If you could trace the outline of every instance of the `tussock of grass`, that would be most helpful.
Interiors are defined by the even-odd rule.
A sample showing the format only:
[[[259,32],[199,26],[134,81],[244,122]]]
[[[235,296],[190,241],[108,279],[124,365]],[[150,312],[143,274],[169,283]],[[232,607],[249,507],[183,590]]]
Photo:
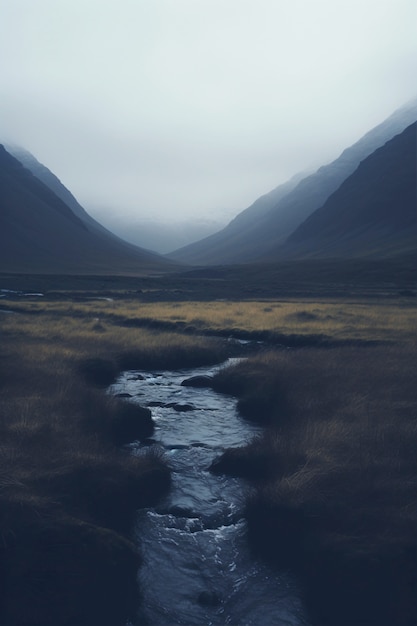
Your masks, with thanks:
[[[217,469],[258,480],[258,488],[246,506],[250,541],[264,556],[282,565],[296,567],[304,584],[307,602],[320,624],[352,626],[358,624],[415,624],[416,613],[417,569],[416,541],[417,531],[417,502],[415,497],[417,486],[417,390],[415,374],[416,344],[340,349],[330,351],[315,349],[266,353],[234,366],[230,371],[219,374],[218,385],[251,399],[253,407],[266,398],[271,403],[270,426],[263,437],[243,448],[227,451],[217,463]],[[281,399],[274,401],[276,386],[285,391],[286,412],[283,416]]]
[[[305,458],[299,450],[274,431],[268,434],[272,439],[265,446],[265,439],[261,436],[253,439],[249,444],[240,447],[227,449],[219,458],[214,460],[210,469],[213,473],[220,474],[224,473],[254,481],[263,481],[268,482],[271,478],[288,472],[291,467],[294,471],[305,463]]]
[[[154,424],[150,409],[145,408],[131,403],[125,402],[117,406],[115,410],[115,415],[111,420],[109,426],[109,438],[117,445],[122,445],[137,440],[143,441],[150,437],[154,431]]]
[[[267,376],[264,375],[268,362],[269,357],[265,355],[261,358],[247,360],[230,367],[224,368],[213,378],[213,388],[217,391],[234,395],[238,397],[238,408],[242,416],[262,424],[270,423],[276,414],[280,415],[281,420],[285,420],[288,413],[287,400],[287,391],[278,371],[272,366]]]

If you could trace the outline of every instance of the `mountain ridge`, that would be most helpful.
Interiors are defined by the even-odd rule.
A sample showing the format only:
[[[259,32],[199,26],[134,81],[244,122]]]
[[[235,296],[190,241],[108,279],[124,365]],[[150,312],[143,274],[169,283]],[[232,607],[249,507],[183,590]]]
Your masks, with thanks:
[[[316,210],[320,208],[328,198],[358,166],[360,162],[374,151],[417,119],[417,98],[396,110],[383,122],[367,132],[363,137],[342,152],[338,158],[329,164],[321,166],[316,172],[304,178],[292,189],[280,199],[274,207],[250,223],[247,228],[236,235],[230,223],[226,228],[210,237],[173,252],[168,257],[181,262],[199,265],[217,265],[231,263],[248,263],[270,258],[298,226]]]
[[[3,272],[106,272],[111,271],[115,273],[121,272],[166,271],[173,265],[168,260],[156,254],[123,242],[103,229],[95,226],[75,213],[52,189],[25,167],[0,144],[0,267]]]
[[[322,258],[331,256],[336,257],[345,254],[367,256],[378,255],[382,251],[388,255],[390,247],[400,249],[417,247],[416,231],[417,219],[417,188],[416,183],[417,161],[417,122],[414,122],[401,133],[395,136],[361,162],[358,167],[327,200],[324,205],[307,218],[290,236],[282,248],[279,255],[286,258],[293,256],[300,258],[311,256]],[[403,245],[398,245],[401,239]]]

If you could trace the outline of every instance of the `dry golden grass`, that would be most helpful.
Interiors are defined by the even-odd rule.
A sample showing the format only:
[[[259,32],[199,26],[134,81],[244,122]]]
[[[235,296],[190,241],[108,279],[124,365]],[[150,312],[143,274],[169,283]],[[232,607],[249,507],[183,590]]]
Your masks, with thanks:
[[[111,301],[103,300],[93,300],[81,303],[55,302],[36,303],[30,302],[20,303],[19,308],[29,311],[40,311],[58,314],[70,319],[79,316],[90,319],[92,324],[103,324],[108,316],[115,316],[120,320],[156,320],[172,323],[173,327],[191,326],[202,331],[206,329],[215,330],[231,329],[246,332],[270,331],[277,334],[322,335],[335,339],[403,340],[412,335],[417,337],[417,303],[410,299],[400,300],[370,300],[366,302],[328,301],[261,301],[167,302],[149,303],[124,299]]]
[[[62,316],[50,314],[48,310],[45,314],[31,315],[19,314],[4,316],[2,323],[3,350],[9,350],[23,358],[37,368],[46,367],[55,371],[73,361],[86,357],[114,358],[126,352],[136,351],[141,362],[137,367],[145,367],[149,361],[154,368],[157,360],[163,368],[170,357],[176,354],[183,357],[185,367],[187,364],[186,353],[192,361],[196,353],[204,360],[203,353],[206,352],[208,361],[215,361],[223,356],[221,345],[212,341],[186,336],[181,336],[177,333],[161,333],[139,328],[128,328],[88,316],[84,317],[74,317],[70,314]]]
[[[111,418],[111,409],[97,391],[86,388],[86,380],[104,386],[123,368],[166,368],[218,362],[226,355],[224,346],[216,341],[182,336],[172,333],[160,334],[142,329],[128,329],[107,323],[98,325],[95,320],[51,315],[27,315],[19,313],[2,317],[2,340],[0,348],[0,427],[1,439],[0,472],[7,476],[8,481],[21,481],[21,470],[27,476],[57,463],[77,463],[74,453],[78,450],[83,458],[89,453],[98,457],[105,453],[100,447],[104,429],[109,428],[105,420]],[[92,432],[89,423],[95,423],[96,433]],[[9,463],[13,457],[17,463]]]

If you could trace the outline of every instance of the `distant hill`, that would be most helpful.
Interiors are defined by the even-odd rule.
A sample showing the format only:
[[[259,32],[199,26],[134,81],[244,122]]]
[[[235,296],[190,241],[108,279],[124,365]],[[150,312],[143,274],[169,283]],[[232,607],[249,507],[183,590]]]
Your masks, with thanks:
[[[275,190],[280,197],[273,199],[273,206],[266,205],[265,210],[255,211],[255,204],[235,218],[225,229],[205,239],[173,252],[169,256],[176,260],[196,265],[216,265],[234,263],[246,263],[272,258],[296,228],[315,211],[321,207],[326,201],[356,169],[359,163],[387,141],[402,131],[417,119],[417,98],[396,111],[386,120],[370,131],[356,143],[344,151],[337,160],[322,167],[314,173],[304,178],[293,187],[289,184],[288,188],[282,186]]]
[[[69,273],[138,273],[168,270],[171,264],[158,255],[126,243],[114,236],[92,219],[53,175],[49,170],[43,171],[41,176],[49,178],[51,187],[43,182],[0,145],[0,272]],[[41,171],[43,166],[38,164]]]
[[[322,207],[317,210],[294,231],[280,251],[280,256],[285,258],[328,257],[380,257],[417,249],[417,123],[414,123],[363,160],[358,167],[327,200]]]

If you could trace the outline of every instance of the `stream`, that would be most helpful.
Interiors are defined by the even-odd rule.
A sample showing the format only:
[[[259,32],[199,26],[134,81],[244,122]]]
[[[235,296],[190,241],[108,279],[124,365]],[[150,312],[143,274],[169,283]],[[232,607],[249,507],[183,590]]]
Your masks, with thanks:
[[[276,572],[250,554],[245,535],[244,504],[248,486],[240,479],[215,475],[207,471],[211,463],[227,447],[242,445],[261,430],[257,427],[243,420],[237,415],[235,398],[215,392],[211,389],[180,386],[183,380],[196,375],[213,375],[220,367],[216,366],[188,370],[147,372],[143,371],[125,371],[110,389],[111,394],[131,394],[130,400],[151,408],[156,427],[152,445],[164,450],[171,468],[173,483],[169,494],[154,508],[138,511],[135,535],[144,560],[138,575],[142,601],[137,617],[139,623],[151,626],[172,626],[177,624],[191,626],[231,625],[236,626],[304,626],[308,624],[294,579],[288,572]],[[133,454],[142,454],[147,447],[135,442],[131,446]]]

